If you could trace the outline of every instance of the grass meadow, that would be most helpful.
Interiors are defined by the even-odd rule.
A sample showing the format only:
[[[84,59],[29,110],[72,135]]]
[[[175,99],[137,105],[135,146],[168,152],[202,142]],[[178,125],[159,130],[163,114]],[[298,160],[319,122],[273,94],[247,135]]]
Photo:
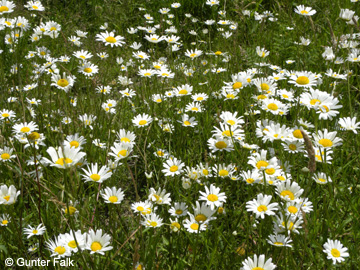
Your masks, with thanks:
[[[297,269],[359,269],[360,213],[360,136],[360,82],[358,73],[360,58],[360,4],[355,0],[312,1],[188,0],[170,1],[104,0],[75,1],[45,0],[40,1],[0,0],[0,265],[8,269],[20,269],[15,260],[22,258],[33,265],[33,269],[61,269],[60,264],[36,265],[35,260],[72,260],[74,264],[69,269],[238,269],[250,270]],[[12,258],[15,262],[11,267],[7,258]]]

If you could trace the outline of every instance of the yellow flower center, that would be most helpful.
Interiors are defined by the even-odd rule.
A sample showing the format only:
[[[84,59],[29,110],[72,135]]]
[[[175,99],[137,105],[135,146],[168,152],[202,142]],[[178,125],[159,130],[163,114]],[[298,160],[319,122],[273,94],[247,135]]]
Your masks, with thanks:
[[[183,89],[179,91],[179,94],[183,95],[188,94],[188,91],[185,89]]]
[[[274,168],[270,168],[265,170],[266,174],[271,175],[273,175],[275,173],[275,169]]]
[[[320,178],[318,178],[318,181],[325,183],[326,181],[326,179]]]
[[[295,144],[290,144],[289,147],[290,150],[295,151],[297,148]]]
[[[214,194],[209,194],[207,197],[208,200],[212,202],[218,201],[218,196]]]
[[[117,196],[110,196],[109,199],[110,202],[113,203],[117,202],[118,200]]]
[[[298,211],[297,207],[293,206],[289,206],[288,209],[289,212],[293,214],[297,213]]]
[[[235,121],[233,120],[228,120],[227,123],[231,125],[234,125],[235,123]]]
[[[117,41],[114,37],[110,36],[105,39],[108,43],[116,43],[116,41]]]
[[[37,234],[38,232],[38,230],[33,230],[32,232],[33,234]]]
[[[287,197],[291,199],[289,200],[294,200],[295,198],[294,193],[289,190],[285,190],[283,191],[279,194],[283,197]]]
[[[331,140],[327,139],[320,139],[318,143],[324,147],[327,148],[325,147],[330,147],[334,144],[333,143]]]
[[[267,167],[269,164],[267,161],[261,160],[256,163],[256,167],[259,169],[262,167]]]
[[[121,138],[121,142],[130,142],[132,141],[128,138],[126,137],[122,137],[124,138]]]
[[[2,116],[5,118],[10,116],[11,115],[7,113],[3,113]]]
[[[242,87],[242,83],[240,82],[235,82],[232,87],[234,89],[240,89]]]
[[[50,31],[56,31],[57,30],[56,27],[52,27],[51,26]]]
[[[7,160],[11,157],[10,156],[8,153],[5,153],[1,154],[1,159],[6,160]]]
[[[174,228],[174,227],[178,229],[180,229],[181,226],[180,225],[178,222],[173,222],[172,224],[171,222],[171,227]]]
[[[202,97],[199,97],[198,96],[197,101],[201,101],[205,98]]]
[[[219,149],[223,149],[227,147],[227,145],[224,141],[220,141],[215,143],[215,147]]]
[[[264,95],[258,95],[257,98],[258,100],[262,100],[268,98]]]
[[[123,156],[124,158],[127,154],[127,150],[124,149],[124,150],[119,151],[117,155],[118,157]]]
[[[178,166],[174,165],[170,167],[170,172],[176,172],[178,170]]]
[[[143,212],[145,209],[141,206],[139,206],[135,209],[141,212]]]
[[[304,10],[303,10],[299,13],[304,14],[308,14],[308,11]]]
[[[63,163],[68,164],[69,164],[73,162],[70,158],[60,158],[54,163],[62,166],[65,164]]]
[[[153,221],[151,221],[149,225],[153,227],[156,227],[158,225],[157,222]]]
[[[102,245],[98,242],[96,241],[92,243],[91,246],[91,250],[95,252],[102,249]]]
[[[56,253],[60,254],[60,255],[65,253],[66,249],[65,248],[61,246],[57,246],[54,250]]]
[[[281,242],[274,242],[274,245],[281,246],[285,245]]]
[[[59,81],[58,79],[57,85],[59,85],[61,87],[65,87],[69,85],[69,82],[65,79],[60,79]]]
[[[191,56],[189,57],[193,58],[198,54],[194,53],[189,55]]]
[[[1,6],[0,8],[0,12],[10,11],[8,10],[10,9],[6,6]]]
[[[196,230],[196,232],[199,228],[199,225],[195,223],[194,223],[190,225],[190,227],[192,230]]]
[[[217,51],[213,54],[217,55],[221,55],[223,53],[221,51]]]
[[[72,147],[78,148],[80,144],[79,143],[78,141],[71,141],[70,144],[71,148]]]
[[[165,153],[159,150],[158,152],[157,150],[157,155],[160,156],[164,156],[165,154]]]
[[[30,131],[30,128],[28,127],[24,127],[19,130],[23,133],[26,133]]]
[[[184,125],[188,125],[187,126],[192,124],[188,121],[184,121]]]
[[[331,253],[333,257],[340,257],[340,251],[339,250],[334,248],[334,249],[331,250]]]
[[[99,181],[101,177],[99,174],[93,174],[89,176],[91,177],[90,178],[94,181]]]
[[[228,94],[227,94],[226,98],[230,99],[234,99],[235,97],[235,95],[230,93]]]
[[[267,108],[274,111],[278,110],[278,106],[274,103],[269,103],[271,104],[268,104]]]
[[[245,180],[247,181],[246,182],[250,184],[252,184],[255,180],[253,178],[249,178]]]
[[[175,214],[180,215],[183,213],[183,210],[179,209],[178,208],[175,212]]]
[[[261,83],[260,86],[261,90],[266,91],[270,89],[270,86],[266,83]]]
[[[68,245],[68,246],[72,248],[76,248],[77,246],[76,242],[77,241],[73,240],[69,242]]]
[[[71,216],[72,215],[78,210],[74,207],[72,206],[69,206],[69,212],[68,209],[65,209],[65,213],[67,214],[68,212]]]
[[[223,136],[231,137],[233,134],[234,133],[229,130],[227,130],[223,132],[222,133]]]
[[[313,99],[311,100],[310,101],[311,106],[312,105],[316,105],[317,103],[321,104],[321,101],[318,99]]]
[[[34,5],[31,7],[34,9],[38,9],[38,7]]]
[[[5,196],[3,198],[7,201],[9,201],[10,197],[10,195]]]
[[[301,85],[305,85],[309,84],[309,78],[305,76],[300,76],[296,79],[296,83]]]
[[[92,69],[90,68],[86,68],[85,67],[84,72],[89,73],[93,72],[92,71]]]
[[[7,225],[8,224],[8,220],[3,220],[2,223],[3,225]]]
[[[226,170],[224,169],[219,171],[219,176],[223,177],[228,176],[229,172]]]
[[[267,211],[267,207],[265,205],[261,205],[257,207],[257,209],[259,212],[263,212]]]
[[[303,137],[302,133],[300,133],[302,132],[298,129],[293,131],[293,135],[295,138],[302,139]]]
[[[145,120],[140,120],[139,123],[139,125],[143,125],[147,124],[147,121]]]

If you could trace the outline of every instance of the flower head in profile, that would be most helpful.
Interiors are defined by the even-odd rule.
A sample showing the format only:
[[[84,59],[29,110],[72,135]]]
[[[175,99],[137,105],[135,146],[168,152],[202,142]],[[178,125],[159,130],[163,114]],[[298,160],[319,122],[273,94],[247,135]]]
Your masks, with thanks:
[[[315,10],[310,7],[305,7],[304,5],[300,5],[298,6],[294,9],[295,13],[305,16],[311,16],[315,14],[316,14],[316,10]]]
[[[51,159],[45,158],[42,159],[45,164],[50,164],[48,165],[52,166],[63,169],[71,167],[76,165],[80,160],[86,156],[86,153],[82,152],[80,152],[81,148],[72,148],[68,145],[63,146],[56,149],[53,147],[49,147],[46,152],[50,155]]]

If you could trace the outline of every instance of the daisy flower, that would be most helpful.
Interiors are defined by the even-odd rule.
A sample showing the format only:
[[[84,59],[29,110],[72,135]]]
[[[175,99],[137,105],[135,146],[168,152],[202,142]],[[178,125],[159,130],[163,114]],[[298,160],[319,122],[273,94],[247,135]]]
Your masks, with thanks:
[[[29,134],[34,131],[38,130],[38,125],[34,122],[32,121],[28,123],[26,122],[19,124],[15,124],[13,127],[14,132],[18,134]]]
[[[318,78],[313,73],[309,72],[296,72],[293,76],[292,74],[288,82],[291,84],[293,84],[298,87],[310,88],[314,86],[316,86]]]
[[[103,229],[101,229],[94,231],[95,230],[90,230],[87,236],[87,240],[85,248],[88,250],[90,250],[90,254],[99,253],[97,254],[105,255],[104,251],[108,251],[114,249],[112,248],[114,247],[110,246],[111,236],[105,233],[103,235],[102,230]]]
[[[257,218],[261,217],[263,219],[265,218],[265,214],[270,216],[272,215],[276,215],[274,211],[278,210],[278,203],[273,203],[269,204],[272,198],[272,196],[265,195],[265,196],[261,193],[257,195],[257,199],[255,199],[246,203],[246,207],[248,212],[252,212],[256,215],[256,219]]]
[[[170,195],[170,193],[166,193],[166,191],[164,188],[163,191],[160,187],[157,191],[153,188],[150,188],[150,192],[148,198],[148,200],[156,204],[166,204],[170,205],[171,200]]]
[[[345,257],[349,257],[348,249],[345,247],[343,247],[343,246],[339,240],[334,240],[328,239],[326,243],[323,246],[324,250],[322,251],[327,255],[327,259],[331,259],[332,260],[334,265],[337,263],[341,263],[341,262],[345,261]]]
[[[300,197],[304,191],[296,182],[292,182],[289,180],[284,181],[286,182],[282,182],[278,184],[276,188],[276,192],[280,197],[282,199],[288,201],[292,201]]]
[[[85,61],[86,60],[92,57],[93,56],[90,52],[82,50],[80,51],[74,52],[73,56],[74,55],[77,58]]]
[[[143,215],[150,214],[152,211],[152,203],[148,201],[143,201],[145,202],[136,202],[131,205],[131,210],[132,208],[133,212],[142,214]]]
[[[186,204],[183,202],[180,203],[176,202],[174,204],[168,211],[169,212],[171,216],[177,217],[186,216],[188,212]]]
[[[305,7],[304,5],[300,5],[298,6],[294,9],[295,13],[305,16],[311,16],[315,14],[316,14],[316,10],[314,10],[310,7]]]
[[[0,226],[8,226],[9,221],[10,223],[11,217],[7,214],[2,214],[4,215],[0,216]]]
[[[285,235],[279,234],[272,234],[274,235],[269,235],[269,238],[267,240],[268,243],[275,246],[280,247],[293,247],[288,243],[290,243],[293,241],[289,238],[291,237],[286,237]]]
[[[207,223],[203,223],[201,224],[195,220],[194,216],[193,215],[189,213],[189,219],[185,219],[183,222],[184,229],[185,228],[186,228],[188,232],[193,233],[200,233],[201,231],[205,231],[207,228]]]
[[[58,74],[54,73],[51,78],[52,81],[51,85],[56,87],[57,88],[66,92],[67,93],[73,86],[75,81],[75,77],[70,75],[66,75],[65,71],[62,76]]]
[[[259,57],[264,58],[269,55],[270,52],[266,50],[264,49],[266,48],[260,48],[260,46],[257,46],[256,48],[256,52]]]
[[[203,51],[195,49],[196,50],[188,50],[185,52],[185,56],[186,56],[192,59],[193,60],[195,58],[200,56],[201,54],[202,56]]]
[[[29,225],[28,227],[23,229],[25,234],[27,235],[27,239],[35,235],[43,235],[45,233],[46,229],[46,228],[41,222],[37,227],[33,227]]]
[[[16,156],[12,154],[14,150],[15,149],[11,148],[5,146],[4,149],[1,149],[0,147],[0,162],[12,161],[10,160],[16,157]]]
[[[242,171],[240,174],[240,175],[245,182],[250,185],[257,183],[259,183],[262,176],[260,175],[258,170],[254,169],[255,170]]]
[[[117,189],[115,188],[117,187],[111,187],[113,188],[106,187],[105,189],[101,191],[100,195],[104,198],[105,202],[105,203],[120,204],[124,198],[124,193],[121,188]]]
[[[169,159],[164,163],[163,164],[164,169],[162,171],[165,175],[166,176],[171,176],[180,175],[182,172],[185,165],[182,161],[177,159],[178,158],[171,158],[173,159]]]
[[[211,209],[211,206],[208,206],[206,202],[202,202],[200,206],[200,204],[197,200],[195,206],[193,206],[194,213],[193,215],[196,221],[200,224],[206,223],[212,220],[214,220],[217,218],[212,216],[218,211],[215,209]]]
[[[91,181],[90,182],[94,181],[93,182],[101,183],[107,179],[111,177],[112,173],[106,165],[101,167],[99,171],[98,169],[98,165],[96,162],[95,164],[91,164],[91,170],[89,166],[87,166],[87,170],[83,169],[82,169],[85,174],[82,174],[83,178],[84,181],[85,179],[85,182]]]
[[[1,204],[8,205],[13,204],[15,203],[17,198],[20,194],[20,191],[17,191],[14,185],[11,185],[9,188],[5,185],[1,185],[0,190],[0,206]]]
[[[12,13],[14,11],[15,5],[13,2],[5,0],[2,0],[0,3],[0,15],[2,15],[8,13]]]
[[[225,151],[230,152],[234,150],[234,146],[232,141],[231,138],[229,138],[221,136],[216,136],[215,138],[211,138],[206,142],[208,142],[208,146],[210,149],[212,153],[214,153],[218,151],[222,152]]]
[[[272,270],[276,268],[276,265],[272,263],[272,258],[269,259],[265,261],[265,255],[261,255],[258,257],[255,253],[254,258],[249,257],[242,263],[243,265],[243,270]]]
[[[44,244],[48,247],[46,248],[52,252],[51,257],[56,256],[59,258],[71,256],[71,250],[65,243],[61,237],[56,238],[56,236],[54,241],[50,239]]]
[[[79,230],[77,231],[70,231],[69,233],[61,234],[59,238],[61,238],[61,242],[62,242],[64,246],[72,252],[77,253],[79,248],[81,249],[85,248],[86,238],[86,234],[81,233],[81,231]]]
[[[89,62],[85,62],[80,66],[78,67],[78,71],[86,76],[91,76],[97,73],[98,73],[98,66],[95,65]]]
[[[147,227],[151,227],[154,228],[161,227],[163,224],[163,219],[159,217],[159,216],[154,213],[150,213],[152,214],[145,215],[144,219],[146,219],[142,222],[142,226],[143,225]]]
[[[101,33],[96,35],[97,41],[100,41],[104,43],[106,45],[104,46],[110,45],[111,47],[115,46],[116,47],[121,46],[126,43],[122,40],[124,40],[124,37],[117,35],[119,36],[115,36],[114,32],[110,32],[106,31],[107,32]]]
[[[65,141],[64,140],[64,145],[67,145],[71,147],[78,148],[78,147],[82,148],[81,146],[85,144],[86,143],[86,139],[82,136],[78,136],[80,135],[77,133],[73,135],[67,135]]]
[[[337,137],[336,136],[337,132],[336,131],[332,132],[328,132],[328,130],[327,129],[323,130],[325,131],[319,130],[317,134],[315,132],[313,135],[314,140],[316,144],[317,145],[326,149],[330,149],[333,147],[339,146],[342,145],[342,139]]]
[[[320,173],[314,174],[314,176],[312,178],[316,183],[321,184],[325,184],[331,182],[332,182],[331,178],[324,173],[322,172],[318,172]]]
[[[48,158],[42,158],[43,162],[52,166],[63,169],[76,165],[80,160],[86,156],[86,153],[82,152],[80,152],[81,148],[70,148],[70,146],[66,145],[63,147],[59,147],[57,150],[53,147],[49,147],[46,152],[50,155],[51,159],[50,161]]]
[[[224,192],[220,193],[220,188],[215,187],[213,184],[211,184],[209,189],[206,185],[205,188],[205,192],[199,191],[201,195],[199,198],[199,200],[201,200],[206,201],[207,205],[209,205],[211,208],[212,211],[215,207],[219,207],[221,204],[222,203],[226,202],[226,197]]]
[[[357,121],[356,117],[350,118],[352,117],[344,117],[339,119],[338,124],[339,125],[341,130],[345,130],[352,131],[356,134],[357,134],[357,129],[360,129],[360,122],[355,122]]]
[[[182,124],[182,126],[189,127],[195,127],[198,123],[195,119],[195,117],[189,117],[189,115],[185,114],[182,115],[182,120],[180,121],[178,120],[176,121]]]
[[[132,122],[135,126],[139,128],[142,127],[148,126],[153,121],[152,117],[144,113],[145,114],[140,114],[135,117],[132,121]]]

